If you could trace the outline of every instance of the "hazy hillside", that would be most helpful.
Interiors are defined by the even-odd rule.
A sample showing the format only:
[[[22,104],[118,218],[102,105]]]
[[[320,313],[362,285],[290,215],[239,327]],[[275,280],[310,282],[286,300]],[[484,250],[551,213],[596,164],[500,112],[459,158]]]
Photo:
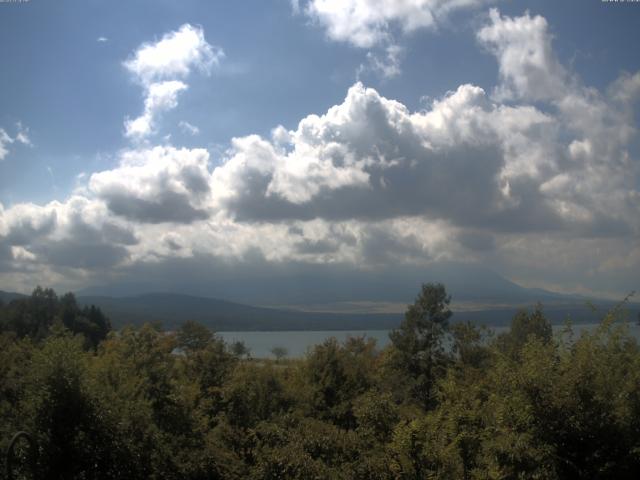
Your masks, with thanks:
[[[95,305],[100,307],[111,320],[115,328],[128,324],[142,324],[146,322],[161,322],[165,328],[174,329],[187,320],[194,320],[202,323],[217,331],[237,331],[320,330],[370,330],[395,328],[403,318],[403,313],[342,313],[310,312],[300,309],[266,308],[201,296],[172,293],[147,293],[142,295],[120,296],[78,295],[78,302],[82,305]],[[538,301],[543,302],[545,314],[553,324],[560,324],[571,318],[573,322],[586,323],[597,322],[608,309],[616,304],[609,301],[597,301],[598,311],[593,313],[583,299],[532,289],[525,289],[496,275],[484,290],[479,282],[470,282],[475,289],[468,288],[467,300],[505,305],[499,308],[494,307],[455,311],[452,321],[457,322],[469,321],[490,326],[508,325],[515,312],[520,308],[532,307]],[[5,303],[25,296],[19,293],[0,291],[0,299]],[[640,313],[640,304],[632,303],[627,308],[630,320],[635,321]],[[490,290],[494,296],[485,296]],[[498,297],[498,291],[505,293]]]
[[[25,295],[13,292],[8,292],[0,290],[0,301],[7,303],[14,299],[23,298]]]
[[[156,293],[129,297],[118,298],[112,297],[79,297],[80,304],[93,304],[100,307],[111,319],[115,328],[129,323],[138,324],[157,321],[162,322],[165,328],[175,328],[187,320],[196,320],[218,331],[249,330],[317,330],[340,329],[383,329],[395,327],[403,317],[398,314],[339,314],[311,313],[255,307],[221,300],[186,295]]]
[[[211,298],[221,298],[240,303],[255,305],[303,305],[342,302],[364,301],[412,303],[421,283],[440,282],[444,284],[455,302],[470,302],[480,304],[531,304],[539,301],[545,304],[561,302],[582,302],[581,297],[563,295],[539,289],[528,289],[506,279],[492,270],[484,267],[447,262],[433,265],[428,268],[405,266],[376,275],[369,271],[340,270],[319,265],[312,269],[270,271],[268,277],[257,278],[234,271],[221,271],[218,278],[202,282],[197,281],[176,283],[169,277],[155,277],[144,283],[122,283],[88,287],[77,292],[79,296],[101,296],[120,297],[144,294],[150,292],[169,292]]]
[[[128,324],[141,324],[145,322],[161,321],[165,328],[173,329],[187,320],[196,320],[218,331],[237,331],[260,330],[266,331],[289,330],[370,330],[395,328],[403,318],[403,314],[348,314],[307,312],[256,307],[221,300],[185,295],[162,293],[156,293],[127,297],[79,297],[79,302],[86,305],[91,304],[99,306],[111,319],[115,328]],[[599,303],[599,312],[593,312],[584,304],[578,302],[571,304],[545,306],[544,310],[546,315],[553,324],[560,324],[570,317],[574,322],[585,323],[596,322],[614,304],[610,302]],[[508,325],[518,308],[514,306],[505,308],[473,311],[455,312],[452,321],[456,322],[465,321],[492,326]],[[639,306],[635,304],[628,308],[633,319],[638,315]]]

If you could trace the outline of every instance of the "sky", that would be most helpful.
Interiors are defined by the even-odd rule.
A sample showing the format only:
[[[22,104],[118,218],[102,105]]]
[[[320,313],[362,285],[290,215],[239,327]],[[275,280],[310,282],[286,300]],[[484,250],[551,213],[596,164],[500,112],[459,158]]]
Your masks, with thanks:
[[[267,284],[277,276],[321,279],[394,277],[448,263],[486,268],[523,286],[619,299],[640,286],[640,146],[638,137],[640,88],[640,3],[603,1],[381,0],[164,1],[25,0],[0,3],[0,289],[27,292],[39,284],[63,290],[116,284],[217,295],[206,287],[236,278]]]

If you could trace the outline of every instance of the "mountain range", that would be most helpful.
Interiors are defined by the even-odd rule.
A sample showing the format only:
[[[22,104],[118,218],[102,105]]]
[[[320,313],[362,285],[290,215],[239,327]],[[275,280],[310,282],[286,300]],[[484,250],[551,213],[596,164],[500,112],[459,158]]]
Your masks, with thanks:
[[[466,321],[493,326],[508,325],[517,309],[533,307],[538,302],[543,303],[545,314],[554,323],[563,323],[569,316],[575,323],[594,323],[616,302],[594,299],[597,311],[587,307],[587,298],[576,295],[564,295],[540,289],[524,288],[487,269],[451,264],[421,273],[417,270],[411,275],[380,277],[363,275],[359,278],[324,278],[320,275],[301,277],[283,275],[269,281],[253,282],[237,285],[232,282],[208,285],[209,294],[196,294],[177,291],[148,293],[154,285],[111,285],[89,288],[76,292],[79,304],[99,306],[111,319],[114,327],[147,322],[161,322],[166,329],[174,329],[187,320],[199,321],[217,331],[338,330],[371,330],[395,328],[403,318],[404,307],[412,301],[422,282],[441,281],[453,297],[454,321]],[[334,307],[342,302],[359,302],[370,311],[340,311]],[[377,302],[390,302],[398,307],[382,313],[373,308]],[[21,294],[0,291],[0,299],[6,302],[21,296]],[[640,310],[640,304],[630,303],[627,307],[634,320]],[[310,305],[327,305],[322,309],[304,308]],[[254,306],[266,304],[278,305],[278,307]]]
[[[384,273],[369,269],[358,270],[318,265],[313,268],[303,267],[273,268],[258,275],[252,272],[246,274],[240,270],[227,270],[207,276],[206,282],[195,274],[193,280],[176,282],[166,276],[153,277],[139,283],[117,282],[85,288],[76,292],[78,296],[103,296],[118,297],[139,295],[151,292],[168,292],[210,298],[216,298],[249,305],[284,305],[304,308],[309,305],[333,304],[343,302],[387,302],[404,304],[411,303],[419,291],[421,283],[439,282],[444,284],[454,303],[471,303],[477,305],[529,304],[539,301],[545,304],[561,302],[582,302],[586,299],[578,295],[560,294],[541,289],[525,288],[503,277],[492,270],[481,266],[449,262],[442,262],[425,267],[401,265],[395,268],[385,268]]]

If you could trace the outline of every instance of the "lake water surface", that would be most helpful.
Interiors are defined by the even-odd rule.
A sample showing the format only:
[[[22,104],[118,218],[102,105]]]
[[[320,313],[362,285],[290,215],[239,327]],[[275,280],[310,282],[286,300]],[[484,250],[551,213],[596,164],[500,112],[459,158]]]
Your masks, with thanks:
[[[384,348],[389,342],[389,330],[362,330],[358,331],[288,331],[266,332],[216,332],[227,342],[243,341],[250,350],[252,357],[257,358],[272,357],[271,350],[275,347],[283,347],[287,349],[289,357],[302,357],[312,346],[320,344],[330,337],[334,337],[341,342],[350,337],[358,337],[365,336],[376,340],[378,348]],[[582,332],[594,329],[598,325],[592,324],[577,324],[572,326],[574,338],[578,338]],[[640,341],[640,327],[636,324],[629,324],[630,332],[636,339]],[[509,327],[494,327],[490,329],[496,334],[506,331]],[[557,335],[563,330],[564,326],[558,325],[553,327]]]

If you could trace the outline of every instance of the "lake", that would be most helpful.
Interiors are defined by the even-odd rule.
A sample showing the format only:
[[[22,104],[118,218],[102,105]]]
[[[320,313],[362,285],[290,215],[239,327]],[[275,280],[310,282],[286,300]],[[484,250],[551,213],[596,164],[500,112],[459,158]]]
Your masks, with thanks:
[[[312,347],[323,342],[330,337],[334,337],[341,342],[350,337],[364,336],[375,339],[378,347],[383,348],[389,343],[388,330],[330,331],[290,331],[264,332],[260,331],[246,332],[216,332],[228,343],[239,341],[243,341],[250,350],[253,357],[258,358],[272,357],[271,349],[275,347],[283,347],[287,349],[289,357],[302,357]],[[577,324],[573,326],[574,338],[579,337],[582,332],[592,330],[598,325],[594,324]],[[636,324],[630,324],[630,332],[636,339],[640,340],[640,327]],[[508,330],[508,327],[492,327],[492,331],[498,334]],[[553,328],[556,333],[560,333],[565,326],[556,324]]]

